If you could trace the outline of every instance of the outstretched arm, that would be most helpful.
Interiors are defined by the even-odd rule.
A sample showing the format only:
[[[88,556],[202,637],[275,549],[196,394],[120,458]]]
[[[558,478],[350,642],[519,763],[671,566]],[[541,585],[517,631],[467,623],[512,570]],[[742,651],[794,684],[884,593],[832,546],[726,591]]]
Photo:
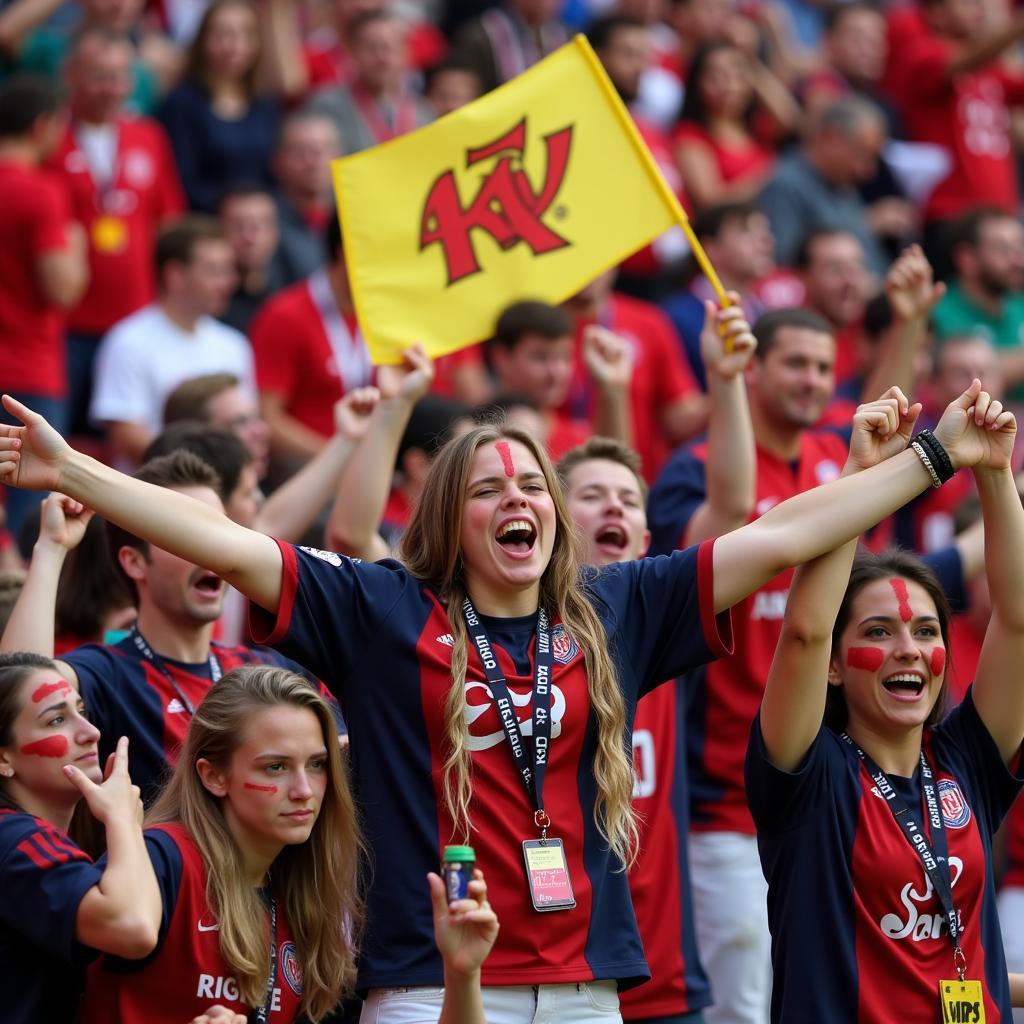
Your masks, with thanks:
[[[907,450],[857,475],[840,479],[803,493],[777,505],[758,520],[717,540],[714,549],[714,611],[726,610],[784,569],[807,562],[852,540],[926,489],[930,482],[929,475],[914,451]],[[948,452],[955,469],[975,465],[986,457],[992,445],[989,429],[975,423],[974,408],[976,400],[988,407],[989,398],[976,379],[968,390],[948,407],[934,433]]]
[[[1014,757],[1024,737],[1024,691],[1019,674],[1024,658],[1024,513],[1010,466],[1016,429],[1015,418],[996,401],[983,407],[979,400],[978,416],[994,426],[993,439],[1000,443],[993,446],[989,459],[976,466],[974,471],[981,502],[984,527],[985,566],[991,600],[991,615],[976,673],[974,699],[978,712],[1007,762]]]
[[[833,627],[849,578],[858,540],[854,539],[798,568],[789,591],[781,634],[771,666],[760,711],[760,724],[768,757],[776,767],[786,772],[796,771],[819,731],[824,713]],[[893,388],[881,400],[860,407],[855,415],[851,451],[843,476],[851,476],[897,453],[907,445],[922,406],[911,406],[899,388]]]
[[[342,480],[327,526],[327,544],[330,549],[369,561],[376,561],[389,555],[388,546],[378,532],[392,483],[398,449],[416,402],[425,394],[433,378],[435,368],[421,347],[415,347],[404,352],[404,364],[379,367],[378,372],[381,400],[374,412],[367,432],[355,452]]]
[[[280,550],[271,538],[235,524],[223,514],[186,495],[130,478],[75,450],[41,416],[5,394],[3,402],[8,412],[20,419],[24,426],[0,426],[0,483],[38,490],[58,490],[158,547],[215,572],[268,611],[277,611],[283,572]]]
[[[685,544],[689,545],[730,532],[745,525],[754,509],[756,490],[756,450],[743,373],[756,347],[756,341],[743,315],[738,294],[730,293],[731,306],[719,309],[711,302],[705,302],[705,320],[700,339],[702,356],[705,366],[709,393],[708,450],[706,461],[706,500],[693,512],[686,529]]]

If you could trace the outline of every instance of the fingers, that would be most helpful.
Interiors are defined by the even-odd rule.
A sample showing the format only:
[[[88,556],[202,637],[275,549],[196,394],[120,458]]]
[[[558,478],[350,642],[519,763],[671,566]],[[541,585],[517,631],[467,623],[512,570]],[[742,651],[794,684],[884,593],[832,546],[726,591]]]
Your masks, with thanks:
[[[62,772],[68,779],[79,791],[85,798],[98,787],[80,771],[77,767],[71,764],[62,766]]]
[[[365,415],[371,413],[376,406],[380,398],[380,392],[376,387],[368,386],[355,389],[344,396],[341,401],[355,412]]]
[[[447,892],[443,881],[438,874],[431,872],[427,876],[428,883],[430,890],[431,900],[434,918],[438,919],[444,916],[448,910]]]
[[[982,390],[978,395],[974,403],[973,412],[974,422],[979,426],[984,425],[989,408],[992,401],[991,396],[988,392]]]
[[[894,385],[881,395],[879,401],[890,399],[896,399],[901,414],[905,415],[910,405],[909,400],[900,387]]]
[[[112,756],[113,758],[111,769],[106,777],[114,774],[121,775],[127,778],[129,774],[128,769],[128,757],[129,739],[126,735],[119,738],[115,751]]]
[[[16,416],[23,423],[28,426],[34,426],[44,424],[46,421],[40,414],[36,413],[19,401],[8,394],[3,394],[2,399],[3,407],[12,415]]]
[[[969,411],[974,404],[977,397],[980,393],[982,389],[981,381],[976,377],[967,389],[956,399],[950,405],[950,407],[962,409],[965,412]]]
[[[999,414],[992,427],[993,430],[1016,430],[1016,422],[1014,413],[1009,410],[1005,410]]]

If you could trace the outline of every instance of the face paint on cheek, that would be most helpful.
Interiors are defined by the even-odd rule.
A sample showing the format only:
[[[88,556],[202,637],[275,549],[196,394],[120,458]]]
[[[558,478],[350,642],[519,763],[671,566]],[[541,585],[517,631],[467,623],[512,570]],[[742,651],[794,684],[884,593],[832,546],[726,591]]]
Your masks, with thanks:
[[[278,791],[278,787],[271,785],[265,786],[246,782],[243,784],[243,788],[254,791],[270,794],[276,794]]]
[[[62,680],[58,682],[44,684],[40,686],[32,693],[31,697],[32,703],[38,703],[55,693],[71,693],[72,689],[70,685],[67,681]]]
[[[940,676],[944,670],[946,661],[946,650],[942,647],[936,647],[931,650],[930,661],[931,671],[933,676]]]
[[[898,610],[901,620],[905,623],[910,622],[914,616],[909,601],[909,594],[905,580],[898,578],[894,578],[889,581],[898,602]]]
[[[848,667],[876,671],[881,667],[885,659],[885,652],[881,649],[873,647],[850,647],[847,651],[846,659]]]
[[[501,458],[504,471],[507,477],[512,478],[515,476],[515,468],[512,460],[509,443],[503,441],[499,441],[494,445]]]
[[[20,752],[24,755],[54,758],[62,758],[68,753],[69,743],[65,736],[52,736],[26,745],[20,748]]]

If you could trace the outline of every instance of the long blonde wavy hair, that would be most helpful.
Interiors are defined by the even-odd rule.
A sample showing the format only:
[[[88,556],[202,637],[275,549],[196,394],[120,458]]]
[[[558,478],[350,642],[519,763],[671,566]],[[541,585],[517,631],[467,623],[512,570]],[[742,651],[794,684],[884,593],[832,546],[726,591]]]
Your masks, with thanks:
[[[256,889],[246,879],[241,852],[225,821],[221,799],[205,789],[195,765],[201,757],[226,770],[253,713],[283,705],[310,709],[320,722],[328,755],[328,785],[309,840],[283,848],[271,867],[275,893],[281,898],[302,969],[302,1012],[315,1023],[332,1010],[355,981],[355,947],[363,917],[361,873],[364,845],[337,740],[337,728],[327,702],[304,678],[277,666],[251,665],[229,671],[209,692],[197,708],[170,781],[147,816],[146,825],[181,823],[202,853],[207,872],[207,900],[219,923],[220,952],[236,977],[241,1000],[253,1008],[263,1004],[270,967],[266,908]]]
[[[552,555],[540,579],[540,603],[552,617],[559,619],[583,651],[590,701],[599,728],[593,768],[598,794],[594,811],[596,825],[621,863],[628,864],[636,850],[637,830],[631,799],[634,777],[625,731],[625,706],[603,626],[581,586],[579,543],[552,465],[544,449],[526,432],[507,424],[480,426],[449,442],[435,458],[401,547],[402,560],[413,575],[432,586],[446,602],[453,641],[451,684],[445,704],[447,750],[443,770],[444,806],[467,842],[471,828],[472,764],[464,706],[469,640],[461,606],[467,593],[460,541],[465,503],[475,454],[484,445],[507,439],[524,445],[538,462],[554,505],[556,524]]]

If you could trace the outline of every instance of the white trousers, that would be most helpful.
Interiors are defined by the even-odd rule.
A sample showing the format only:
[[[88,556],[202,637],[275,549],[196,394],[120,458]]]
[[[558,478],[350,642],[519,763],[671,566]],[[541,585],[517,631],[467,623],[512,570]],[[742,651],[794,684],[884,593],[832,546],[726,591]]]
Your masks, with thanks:
[[[695,925],[700,958],[711,982],[713,1005],[704,1010],[705,1024],[766,1024],[769,1018],[771,983],[771,951],[767,914],[767,884],[762,873],[755,837],[737,833],[713,832],[689,834],[689,851]]]
[[[622,1024],[616,983],[611,981],[532,986],[485,986],[482,990],[487,1024]],[[411,987],[371,990],[362,1008],[360,1024],[436,1024],[439,1018],[444,994],[443,988]]]
[[[998,895],[998,911],[1004,946],[1008,973],[1024,973],[1024,888],[1009,886],[1001,889]],[[1024,1009],[1015,1009],[1013,1016],[1014,1024],[1024,1024]]]

